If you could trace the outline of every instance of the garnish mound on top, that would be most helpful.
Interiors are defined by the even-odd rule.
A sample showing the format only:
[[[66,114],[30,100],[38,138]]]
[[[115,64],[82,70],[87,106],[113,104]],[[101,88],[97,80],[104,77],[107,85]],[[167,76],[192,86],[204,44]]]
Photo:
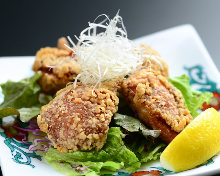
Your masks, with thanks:
[[[79,38],[77,37],[78,42],[76,46],[68,36],[69,42],[73,45],[73,49],[69,47],[69,49],[72,49],[75,54],[74,58],[81,66],[81,70],[75,80],[75,85],[78,79],[84,85],[88,84],[99,85],[104,81],[108,81],[117,78],[122,78],[127,75],[132,73],[141,68],[143,63],[144,59],[142,52],[141,46],[137,45],[127,38],[127,33],[122,20],[122,17],[117,14],[114,18],[110,20],[106,15],[101,15],[97,17],[93,23],[89,23],[89,27],[83,30],[80,34]],[[106,17],[102,22],[96,23],[101,17]],[[98,32],[103,30],[103,32]]]
[[[110,81],[114,79],[122,78],[140,69],[143,64],[148,66],[149,62],[145,62],[147,58],[153,61],[157,67],[163,68],[164,64],[163,62],[161,65],[160,56],[155,54],[152,48],[145,46],[144,47],[136,44],[127,38],[127,33],[122,20],[122,17],[117,14],[113,19],[109,19],[105,14],[98,16],[89,26],[80,33],[79,37],[75,36],[79,43],[75,44],[69,36],[67,38],[72,46],[72,48],[64,37],[58,40],[57,48],[46,47],[41,49],[37,53],[35,62],[32,69],[36,72],[40,71],[42,75],[39,81],[38,81],[43,91],[50,94],[53,94],[60,89],[65,87],[67,83],[75,81],[75,87],[78,80],[84,85],[91,84],[95,87],[100,86],[102,81]],[[104,21],[98,22],[97,21],[101,21],[104,16]],[[146,52],[147,49],[151,52]],[[167,68],[166,65],[164,71]]]

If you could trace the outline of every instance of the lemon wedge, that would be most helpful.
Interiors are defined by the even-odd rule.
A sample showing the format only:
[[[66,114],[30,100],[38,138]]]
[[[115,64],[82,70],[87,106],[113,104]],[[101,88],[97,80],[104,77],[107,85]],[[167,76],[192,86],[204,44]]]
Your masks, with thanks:
[[[178,135],[174,139],[166,148],[161,155],[160,160],[161,166],[169,170],[178,172],[186,170],[191,169],[203,163],[215,155],[220,151],[220,114],[213,108],[209,108],[198,116]]]

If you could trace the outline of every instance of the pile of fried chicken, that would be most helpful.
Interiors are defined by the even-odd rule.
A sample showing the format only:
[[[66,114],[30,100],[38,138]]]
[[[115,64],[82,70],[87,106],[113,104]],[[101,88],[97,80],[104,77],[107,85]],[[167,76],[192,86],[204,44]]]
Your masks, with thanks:
[[[93,85],[84,85],[77,81],[76,87],[68,82],[73,82],[80,70],[80,65],[73,59],[74,55],[72,51],[63,45],[68,43],[64,37],[58,40],[57,48],[53,48],[49,47],[40,49],[37,53],[33,69],[36,73],[41,72],[41,77],[38,82],[41,87],[42,91],[48,94],[54,94],[56,91],[56,97],[48,104],[42,107],[40,114],[37,118],[38,125],[41,130],[46,133],[53,144],[60,152],[70,152],[80,150],[100,149],[104,146],[112,116],[117,112],[119,100],[118,96],[120,89],[127,103],[133,111],[144,124],[155,130],[161,130],[159,138],[168,143],[172,141],[178,133],[180,133],[192,120],[189,110],[185,107],[183,98],[181,92],[175,88],[172,84],[167,81],[168,75],[168,67],[165,61],[162,60],[159,53],[149,46],[141,45],[142,52],[152,57],[147,57],[144,61],[141,69],[130,75],[126,78],[119,78],[114,80],[102,82],[101,86],[94,89]],[[157,60],[152,58],[157,56]],[[52,68],[47,66],[56,66]]]

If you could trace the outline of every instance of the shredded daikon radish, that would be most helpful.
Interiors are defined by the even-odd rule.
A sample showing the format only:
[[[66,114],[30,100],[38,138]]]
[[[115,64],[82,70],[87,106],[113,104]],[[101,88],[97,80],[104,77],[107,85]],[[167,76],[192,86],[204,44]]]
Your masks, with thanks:
[[[123,77],[132,73],[141,68],[143,61],[145,57],[142,53],[141,47],[133,42],[127,38],[127,33],[123,23],[122,17],[117,13],[115,17],[110,20],[107,16],[103,14],[98,16],[93,23],[89,23],[89,27],[88,27],[81,32],[79,37],[75,37],[78,41],[77,45],[74,44],[70,37],[67,37],[74,48],[73,51],[76,54],[74,58],[81,66],[81,70],[75,80],[75,85],[78,79],[83,84],[93,84],[95,87],[101,84],[102,81],[110,80],[116,78]],[[104,20],[99,23],[95,22],[104,16]]]

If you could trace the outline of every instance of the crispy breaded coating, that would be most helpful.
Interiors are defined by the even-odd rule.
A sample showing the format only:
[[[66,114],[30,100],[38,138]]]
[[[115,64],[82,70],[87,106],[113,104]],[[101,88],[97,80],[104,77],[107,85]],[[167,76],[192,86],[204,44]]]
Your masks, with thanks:
[[[72,55],[69,51],[62,49],[54,48],[46,47],[48,48],[43,48],[41,49],[37,52],[35,61],[32,69],[36,72],[41,71],[42,75],[38,82],[40,84],[42,91],[51,94],[55,93],[58,90],[64,87],[65,87],[68,82],[73,82],[75,78],[80,71],[80,66],[73,60],[75,59],[71,59]],[[51,68],[48,66],[56,66],[55,68]]]
[[[80,150],[87,150],[94,149],[98,150],[102,148],[105,143],[107,137],[107,133],[109,128],[109,124],[113,115],[117,111],[119,100],[115,91],[108,90],[107,88],[95,88],[92,94],[93,87],[85,86],[78,84],[76,88],[72,85],[67,86],[67,87],[58,91],[55,98],[48,104],[42,107],[41,112],[37,119],[38,125],[43,132],[47,133],[48,137],[53,143],[55,148],[56,148],[61,152],[68,152]]]
[[[70,53],[72,53],[72,50],[71,50],[64,45],[66,45],[70,47],[68,42],[65,37],[60,37],[57,42],[57,48],[60,49],[68,51]]]
[[[105,88],[114,92],[118,95],[119,95],[119,91],[121,88],[123,80],[123,78],[116,78],[118,79],[113,79],[110,81],[105,81],[101,82],[101,87]]]
[[[157,74],[164,75],[162,76],[169,77],[168,66],[168,64],[163,60],[161,58],[160,54],[150,46],[148,46],[144,44],[142,44],[141,47],[143,50],[142,49],[143,54],[148,56],[144,61],[143,66],[147,66],[145,68],[151,71],[153,71]]]
[[[146,69],[142,69],[132,75],[127,79],[123,81],[122,88],[122,92],[128,103],[141,120],[154,129],[161,130],[160,137],[165,141],[169,143],[172,139],[188,125],[192,119],[189,110],[185,107],[183,98],[181,92],[178,90],[170,83],[167,80],[164,76],[160,75],[150,72]]]

